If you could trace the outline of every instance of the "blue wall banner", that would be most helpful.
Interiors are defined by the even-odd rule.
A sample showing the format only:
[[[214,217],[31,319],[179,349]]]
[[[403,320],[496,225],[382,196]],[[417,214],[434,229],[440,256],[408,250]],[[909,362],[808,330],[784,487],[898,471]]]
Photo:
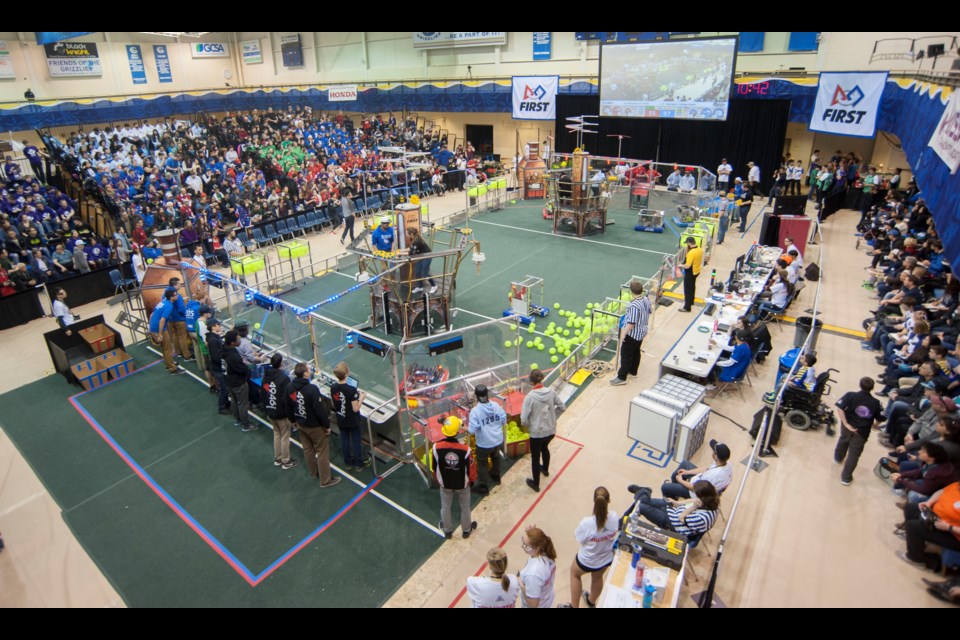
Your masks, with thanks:
[[[132,78],[134,84],[147,84],[143,58],[141,49],[139,45],[126,45],[127,56]]]
[[[90,34],[95,32],[34,32],[36,37],[37,44],[40,45],[57,42],[66,39]]]
[[[173,82],[168,50],[166,45],[155,45],[153,46],[159,81],[161,83],[171,83]]]
[[[887,72],[866,73],[856,72],[844,72],[840,73],[820,73],[818,91],[809,126],[810,130],[833,134],[860,137],[873,137],[876,132],[876,126],[881,100],[888,76]]]
[[[552,32],[532,32],[533,40],[533,60],[549,60],[551,57],[551,36]]]

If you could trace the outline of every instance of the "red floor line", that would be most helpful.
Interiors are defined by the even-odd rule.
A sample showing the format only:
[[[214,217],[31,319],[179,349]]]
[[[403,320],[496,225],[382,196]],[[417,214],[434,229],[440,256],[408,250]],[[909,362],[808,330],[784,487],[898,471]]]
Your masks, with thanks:
[[[585,445],[581,443],[576,442],[564,437],[557,435],[555,438],[562,441],[567,442],[581,448],[583,448]]]
[[[546,494],[558,480],[576,457],[583,450],[581,446],[575,450],[573,454],[554,477],[543,491],[541,491],[536,499],[522,516],[518,520],[514,526],[498,544],[497,546],[502,548],[506,543],[510,539],[540,502],[544,498]],[[448,606],[448,608],[454,608],[466,593],[466,586],[464,586],[455,598]],[[485,569],[487,565],[485,561],[476,572],[473,576],[479,576]]]

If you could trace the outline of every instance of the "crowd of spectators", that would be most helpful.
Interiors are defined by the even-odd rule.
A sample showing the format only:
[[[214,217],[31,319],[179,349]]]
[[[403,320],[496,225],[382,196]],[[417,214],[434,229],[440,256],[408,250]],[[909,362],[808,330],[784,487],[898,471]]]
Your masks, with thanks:
[[[0,296],[5,296],[64,278],[70,275],[122,263],[127,259],[129,248],[116,239],[99,237],[89,225],[84,222],[78,214],[76,201],[55,187],[43,184],[37,177],[23,175],[7,165],[4,172],[8,179],[3,182],[0,194],[0,224],[2,235],[2,244],[0,250]]]
[[[380,202],[398,201],[410,195],[413,186],[439,194],[450,188],[463,188],[468,179],[485,180],[480,160],[470,143],[450,151],[439,128],[421,128],[413,118],[399,121],[392,115],[364,117],[357,123],[341,114],[315,114],[309,107],[233,113],[192,123],[181,121],[75,132],[62,141],[49,138],[56,152],[84,182],[85,189],[99,197],[129,238],[144,247],[156,230],[180,228],[182,247],[202,240],[212,254],[220,250],[228,229],[242,230],[256,224],[307,211],[317,211],[321,220],[340,221],[340,198],[352,197],[361,213],[365,199],[378,198]],[[403,153],[384,149],[402,149]]]
[[[878,394],[888,399],[879,423],[881,444],[890,451],[879,463],[890,475],[904,518],[895,533],[906,540],[906,550],[897,554],[911,564],[932,568],[940,564],[941,555],[925,545],[931,542],[943,550],[960,551],[960,484],[960,414],[956,398],[960,397],[960,282],[953,274],[931,214],[921,196],[912,189],[906,192],[890,189],[880,203],[873,203],[864,211],[858,229],[861,236],[858,245],[864,247],[871,259],[864,287],[876,295],[876,306],[864,323],[868,338],[862,343],[863,350],[874,351],[879,368],[876,381],[883,385]]]

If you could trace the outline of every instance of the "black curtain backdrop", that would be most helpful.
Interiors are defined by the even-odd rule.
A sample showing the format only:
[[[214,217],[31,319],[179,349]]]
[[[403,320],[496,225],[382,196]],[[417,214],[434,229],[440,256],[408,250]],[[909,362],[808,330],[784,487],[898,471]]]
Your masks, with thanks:
[[[733,167],[733,176],[746,179],[748,171],[746,163],[751,160],[761,168],[763,190],[766,194],[772,184],[772,175],[782,156],[790,105],[790,100],[732,100],[726,122],[706,122],[675,120],[652,120],[617,118],[599,118],[598,134],[584,136],[585,146],[594,155],[617,157],[618,139],[606,136],[615,134],[632,136],[623,140],[621,157],[654,160],[669,163],[701,165],[714,172],[724,156]],[[557,100],[556,141],[554,148],[560,152],[572,152],[576,142],[576,134],[564,128],[570,123],[565,118],[599,113],[599,96],[559,95]]]

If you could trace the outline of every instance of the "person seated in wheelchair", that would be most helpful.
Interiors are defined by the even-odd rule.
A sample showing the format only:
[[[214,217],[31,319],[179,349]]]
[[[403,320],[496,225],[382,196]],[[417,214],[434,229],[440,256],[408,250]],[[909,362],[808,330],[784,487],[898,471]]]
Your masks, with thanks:
[[[792,376],[781,378],[781,383],[775,389],[763,395],[763,401],[771,405],[775,400],[780,387],[785,384],[787,388],[783,395],[785,401],[792,388],[808,392],[813,392],[816,386],[817,376],[814,366],[818,360],[813,353],[807,353],[800,357],[802,364]]]
[[[734,332],[729,346],[721,347],[724,351],[733,350],[729,358],[718,360],[716,364],[707,375],[708,383],[705,387],[709,390],[717,389],[716,382],[731,383],[743,378],[752,359],[753,355],[748,342],[750,335],[747,330],[742,329]],[[710,340],[711,345],[715,347],[715,342]]]

